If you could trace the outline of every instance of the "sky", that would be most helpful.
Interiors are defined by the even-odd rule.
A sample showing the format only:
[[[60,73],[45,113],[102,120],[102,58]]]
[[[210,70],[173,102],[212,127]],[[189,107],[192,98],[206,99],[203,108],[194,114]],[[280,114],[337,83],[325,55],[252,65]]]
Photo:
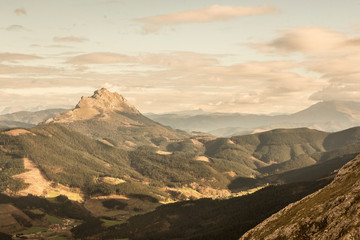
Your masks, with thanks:
[[[158,113],[201,109],[211,112],[230,112],[268,114],[296,112],[318,102],[335,100],[348,101],[360,101],[360,0],[319,0],[315,1],[263,0],[244,1],[240,0],[196,0],[60,0],[0,0],[0,113],[28,110],[32,111],[53,108],[73,108],[82,96],[91,96],[95,90],[104,87],[122,95],[143,113]]]

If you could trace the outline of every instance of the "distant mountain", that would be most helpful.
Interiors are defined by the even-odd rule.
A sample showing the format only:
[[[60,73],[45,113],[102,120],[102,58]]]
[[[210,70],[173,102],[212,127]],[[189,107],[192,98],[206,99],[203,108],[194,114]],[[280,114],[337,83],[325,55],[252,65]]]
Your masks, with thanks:
[[[8,121],[4,120],[6,121],[0,121],[0,129],[14,128],[17,127],[32,127],[36,125],[30,124],[29,124],[22,122],[12,121]]]
[[[34,126],[41,122],[45,120],[53,117],[57,114],[67,111],[67,109],[47,109],[49,110],[35,111],[37,112],[23,111],[18,112],[2,115],[0,115],[0,128],[24,127],[29,127]]]
[[[360,102],[332,101],[326,101],[317,103],[304,110],[293,114],[285,115],[278,115],[272,116],[266,115],[244,114],[236,113],[232,114],[228,113],[204,113],[196,115],[173,114],[155,115],[148,116],[152,119],[161,123],[172,127],[189,131],[199,131],[208,132],[216,136],[222,137],[233,136],[241,134],[247,134],[261,131],[265,131],[278,128],[295,128],[304,127],[333,132],[360,125]]]
[[[250,240],[265,239],[269,240],[276,239],[287,239],[291,240],[300,239],[360,239],[360,221],[359,217],[360,213],[359,187],[360,175],[360,155],[340,169],[335,179],[332,183],[320,190],[289,206],[267,219],[240,238],[242,240]]]
[[[173,112],[163,113],[160,115],[166,115],[170,116],[175,115],[192,116],[208,114],[209,113],[203,110],[204,109],[199,108],[199,109],[183,111],[177,111]],[[155,113],[144,113],[144,115],[149,117],[150,116],[159,115]]]
[[[157,145],[153,143],[165,142],[180,139],[189,135],[185,132],[173,130],[172,128],[164,126],[142,115],[135,107],[128,103],[126,99],[119,94],[110,92],[104,88],[94,92],[93,96],[89,97],[82,97],[74,109],[57,115],[43,122],[43,124],[61,124],[93,138],[98,139],[115,146],[124,146],[132,148],[144,145]]]

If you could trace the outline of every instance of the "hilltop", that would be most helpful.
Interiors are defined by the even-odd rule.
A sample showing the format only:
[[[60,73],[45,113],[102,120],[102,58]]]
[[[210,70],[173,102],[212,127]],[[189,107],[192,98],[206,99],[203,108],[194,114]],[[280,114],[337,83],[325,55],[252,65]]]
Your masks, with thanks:
[[[111,92],[104,88],[95,91],[91,97],[82,97],[74,109],[57,115],[43,122],[43,124],[52,124],[57,123],[69,127],[74,130],[114,146],[124,146],[130,148],[146,145],[152,145],[157,142],[162,141],[164,142],[181,139],[188,136],[185,132],[175,130],[155,122],[144,116],[122,96],[115,92]]]
[[[122,96],[116,93],[113,93],[104,88],[96,90],[91,97],[85,97],[83,96],[74,109],[65,112],[57,115],[53,118],[46,120],[45,123],[68,123],[76,121],[94,119],[104,120],[109,119],[110,115],[114,113],[140,115],[140,113],[135,107],[128,103],[126,99]]]

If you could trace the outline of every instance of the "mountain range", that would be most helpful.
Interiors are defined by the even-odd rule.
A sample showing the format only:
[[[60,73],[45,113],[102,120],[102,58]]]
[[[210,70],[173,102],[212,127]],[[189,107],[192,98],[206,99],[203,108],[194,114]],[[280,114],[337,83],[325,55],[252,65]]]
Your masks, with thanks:
[[[274,115],[249,114],[243,113],[214,113],[206,112],[201,109],[160,114],[148,113],[143,115],[154,121],[173,128],[189,132],[194,131],[198,131],[208,133],[218,137],[227,137],[250,134],[278,128],[294,128],[305,127],[330,132],[340,131],[349,128],[360,125],[360,102],[342,101],[323,101],[315,104],[306,109],[292,114]],[[60,113],[69,112],[67,109],[50,109],[36,112],[17,112],[9,114],[0,115],[0,129],[12,127],[31,127],[51,118]]]
[[[262,115],[239,113],[212,113],[200,112],[200,114],[173,113],[165,114],[155,114],[147,115],[153,120],[169,126],[187,131],[196,131],[207,132],[219,137],[224,137],[247,134],[279,128],[293,128],[304,127],[331,132],[343,130],[360,124],[360,102],[332,101],[323,101],[315,104],[304,110],[292,114],[284,115]]]
[[[28,237],[51,239],[55,237],[98,239],[128,238],[133,239],[237,239],[246,232],[288,205],[326,186],[335,176],[335,181],[328,186],[334,194],[322,195],[314,200],[314,205],[323,201],[336,201],[347,185],[355,186],[359,176],[352,171],[357,171],[358,155],[360,151],[360,127],[354,127],[335,132],[328,132],[306,128],[278,129],[252,134],[217,138],[201,133],[190,133],[165,126],[143,115],[122,96],[100,88],[91,97],[82,97],[73,110],[46,112],[50,116],[35,127],[17,127],[0,131],[0,204],[0,237],[5,238],[12,234],[23,234]],[[305,122],[310,121],[309,114],[323,122],[330,117],[345,121],[357,118],[356,105],[352,106],[343,103],[337,106],[338,111],[323,110],[325,105],[319,105],[292,115],[293,121]],[[356,189],[349,188],[354,201],[347,201],[351,207],[357,205]],[[55,223],[63,226],[65,230],[51,231]],[[288,233],[293,228],[280,221],[283,225],[273,228],[283,227]],[[299,222],[305,222],[307,211],[299,217]],[[313,224],[317,226],[326,220],[322,220]],[[350,118],[342,118],[345,111]],[[306,203],[304,208],[316,206]],[[30,235],[39,230],[39,235]],[[351,220],[356,215],[349,215]],[[306,236],[313,236],[309,231]],[[8,222],[1,219],[12,219]]]

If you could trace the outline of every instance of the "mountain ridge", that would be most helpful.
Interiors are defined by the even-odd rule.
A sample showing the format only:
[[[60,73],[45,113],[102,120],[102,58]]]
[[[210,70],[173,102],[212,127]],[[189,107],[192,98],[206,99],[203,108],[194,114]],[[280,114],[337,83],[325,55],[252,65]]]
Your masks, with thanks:
[[[334,180],[329,185],[306,197],[288,206],[264,221],[241,237],[240,240],[250,240],[263,239],[267,240],[278,239],[290,239],[288,240],[303,239],[359,239],[360,235],[360,222],[359,218],[360,210],[359,196],[360,188],[360,154],[357,157],[342,167],[338,172]]]
[[[155,114],[149,115],[150,118],[163,124],[188,131],[201,131],[209,133],[219,137],[227,137],[241,134],[241,135],[254,133],[279,128],[291,128],[306,127],[329,132],[338,131],[360,125],[360,102],[342,101],[325,101],[314,104],[303,110],[291,114],[271,115],[232,113],[207,113],[196,115],[166,114]]]

